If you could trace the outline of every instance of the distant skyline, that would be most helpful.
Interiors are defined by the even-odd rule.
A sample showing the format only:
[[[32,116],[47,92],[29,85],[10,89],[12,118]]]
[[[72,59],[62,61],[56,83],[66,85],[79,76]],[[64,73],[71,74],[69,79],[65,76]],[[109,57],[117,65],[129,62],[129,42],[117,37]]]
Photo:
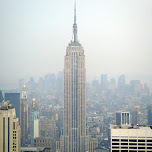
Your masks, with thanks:
[[[151,68],[152,62],[151,58],[152,56],[152,0],[132,0],[128,1],[124,0],[96,0],[92,1],[82,0],[84,1],[77,0],[77,12],[78,34],[78,39],[82,45],[83,45],[86,57],[87,81],[98,78],[100,78],[101,73],[105,73],[111,76],[117,77],[122,74],[125,74],[127,79],[135,79],[152,80],[152,72]],[[11,83],[17,83],[19,79],[32,77],[37,78],[48,73],[56,73],[63,70],[64,64],[63,56],[64,57],[66,48],[72,37],[72,29],[74,10],[74,1],[68,0],[61,1],[45,0],[44,1],[38,0],[28,0],[24,1],[18,0],[0,0],[0,49],[0,67],[1,71],[0,76],[0,84]]]

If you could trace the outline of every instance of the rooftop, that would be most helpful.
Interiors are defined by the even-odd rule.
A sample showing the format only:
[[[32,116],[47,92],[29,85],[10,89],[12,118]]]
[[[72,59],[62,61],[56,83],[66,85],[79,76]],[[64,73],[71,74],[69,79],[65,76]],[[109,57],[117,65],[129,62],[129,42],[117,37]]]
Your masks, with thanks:
[[[152,126],[148,125],[133,125],[127,124],[129,125],[112,125],[111,124],[110,129],[148,129],[148,130],[152,129]]]
[[[9,100],[7,101],[3,100],[1,104],[0,105],[0,110],[6,110],[14,108],[13,107],[12,108]]]

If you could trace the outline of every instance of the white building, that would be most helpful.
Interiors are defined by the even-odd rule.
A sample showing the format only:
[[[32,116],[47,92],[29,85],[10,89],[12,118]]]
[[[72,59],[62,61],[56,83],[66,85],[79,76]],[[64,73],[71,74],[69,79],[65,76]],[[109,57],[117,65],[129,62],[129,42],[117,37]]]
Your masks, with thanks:
[[[152,126],[134,126],[128,125],[124,126],[111,125],[110,128],[110,142],[111,152],[148,152],[152,151]]]

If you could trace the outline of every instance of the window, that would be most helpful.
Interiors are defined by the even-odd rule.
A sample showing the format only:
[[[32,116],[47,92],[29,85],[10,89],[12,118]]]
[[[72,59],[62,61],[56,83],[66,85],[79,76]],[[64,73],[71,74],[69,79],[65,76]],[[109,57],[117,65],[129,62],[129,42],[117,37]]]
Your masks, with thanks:
[[[13,131],[15,128],[15,122],[13,122]]]
[[[129,142],[137,142],[137,140],[130,139]]]
[[[119,141],[119,139],[112,139],[112,141]]]

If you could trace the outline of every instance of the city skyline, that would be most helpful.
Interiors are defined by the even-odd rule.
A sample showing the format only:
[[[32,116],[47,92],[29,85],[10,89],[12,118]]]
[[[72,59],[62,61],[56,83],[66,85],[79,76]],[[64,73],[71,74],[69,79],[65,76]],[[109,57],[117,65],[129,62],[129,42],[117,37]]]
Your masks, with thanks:
[[[152,48],[151,40],[152,38],[151,20],[152,6],[152,1],[133,0],[131,1],[120,0],[112,1],[100,0],[79,2],[67,0],[60,2],[47,0],[43,1],[37,0],[29,1],[31,0],[22,1],[18,0],[12,1],[0,0],[0,21],[2,18],[2,24],[0,24],[0,53],[2,54],[0,66],[1,70],[0,81],[0,151],[16,151],[23,152],[27,151],[52,152],[93,152],[142,151],[151,151],[152,147],[152,136],[148,135],[152,132],[152,71],[150,71]],[[68,33],[72,27],[72,32]]]
[[[130,2],[128,1],[107,1],[104,0],[100,1],[97,0],[93,2],[83,1],[84,2],[77,1],[78,17],[79,29],[80,33],[78,37],[80,38],[86,51],[87,80],[93,79],[100,76],[101,73],[106,73],[112,75],[119,75],[124,74],[132,79],[147,79],[149,80],[152,74],[150,70],[151,60],[151,39],[152,31],[151,26],[152,22],[151,17],[151,9],[152,3],[150,0],[140,1],[135,0]],[[72,37],[70,29],[73,30],[70,26],[72,23],[72,11],[73,1],[66,0],[66,1],[58,3],[59,2],[47,1],[43,2],[39,1],[26,1],[26,4],[22,1],[1,1],[0,10],[1,16],[0,16],[2,23],[0,26],[1,32],[0,41],[1,62],[0,67],[3,72],[0,77],[0,83],[17,83],[18,79],[25,78],[42,76],[48,73],[56,73],[59,71],[63,71],[63,61],[62,56],[64,56],[64,52],[66,45]]]

